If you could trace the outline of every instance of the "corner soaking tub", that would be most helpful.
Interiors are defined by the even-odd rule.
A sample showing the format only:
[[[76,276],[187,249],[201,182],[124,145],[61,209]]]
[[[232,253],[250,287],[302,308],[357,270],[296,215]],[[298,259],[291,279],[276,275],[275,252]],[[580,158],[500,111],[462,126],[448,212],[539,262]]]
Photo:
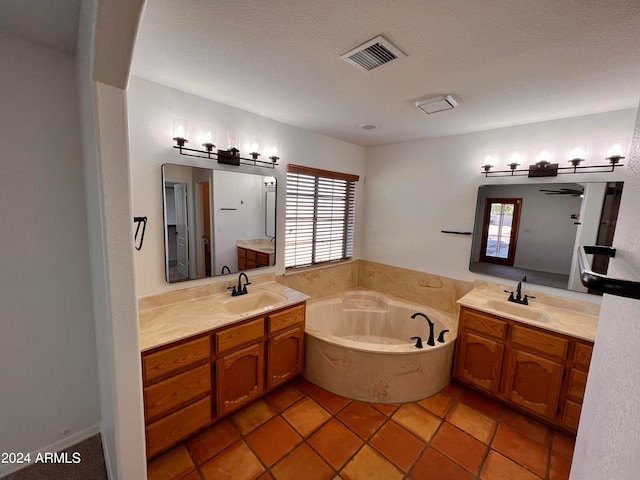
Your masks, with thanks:
[[[313,383],[334,393],[357,400],[378,403],[399,403],[419,400],[437,393],[450,382],[454,347],[458,326],[457,317],[428,307],[397,300],[375,291],[358,289],[346,291],[336,297],[312,302],[307,306],[306,327],[306,356],[304,376]],[[434,346],[427,345],[430,335],[429,322],[422,316],[415,313],[426,315],[434,324]],[[416,342],[410,337],[422,337],[423,349],[417,348]],[[439,334],[445,329],[449,330],[444,336],[444,343],[438,342]]]

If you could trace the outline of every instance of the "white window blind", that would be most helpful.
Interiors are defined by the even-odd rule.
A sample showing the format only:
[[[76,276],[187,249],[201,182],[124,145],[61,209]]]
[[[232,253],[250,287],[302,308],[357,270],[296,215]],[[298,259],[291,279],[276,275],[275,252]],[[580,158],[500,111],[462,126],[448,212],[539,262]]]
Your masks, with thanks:
[[[285,268],[309,266],[320,263],[349,259],[353,256],[355,195],[357,176],[289,164],[287,176],[286,212]]]

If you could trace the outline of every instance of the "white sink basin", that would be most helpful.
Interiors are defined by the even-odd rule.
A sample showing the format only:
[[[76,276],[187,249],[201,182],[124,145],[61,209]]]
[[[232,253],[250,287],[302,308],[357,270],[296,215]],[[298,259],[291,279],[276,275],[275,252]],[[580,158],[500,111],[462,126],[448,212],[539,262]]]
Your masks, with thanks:
[[[512,315],[534,321],[545,323],[549,321],[548,316],[543,312],[531,308],[531,306],[518,304],[512,302],[504,301],[492,300],[487,302],[487,306],[492,309],[508,315]]]
[[[223,302],[223,309],[227,312],[233,314],[241,314],[273,306],[287,299],[285,296],[274,292],[267,291],[261,290],[263,291],[256,291],[235,297],[231,297]]]

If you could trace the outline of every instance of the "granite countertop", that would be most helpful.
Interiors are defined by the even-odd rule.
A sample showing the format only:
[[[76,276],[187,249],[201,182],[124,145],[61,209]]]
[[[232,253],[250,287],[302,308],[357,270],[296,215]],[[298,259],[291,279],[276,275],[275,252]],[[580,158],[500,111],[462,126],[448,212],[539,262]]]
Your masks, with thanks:
[[[256,251],[267,254],[275,254],[275,247],[274,243],[267,239],[252,239],[250,240],[238,240],[236,243],[237,247],[239,247]]]
[[[217,293],[209,296],[198,298],[193,298],[166,305],[152,305],[153,302],[147,302],[148,306],[140,309],[139,316],[140,338],[140,348],[142,352],[205,332],[232,324],[248,318],[264,315],[271,311],[279,309],[299,303],[308,299],[307,295],[275,282],[270,282],[257,285],[249,285],[247,295],[233,297],[228,293]],[[245,299],[249,300],[262,293],[275,299],[275,303],[266,307],[259,307],[246,312],[238,313],[230,313],[229,309],[234,301]]]
[[[551,331],[593,342],[595,339],[600,306],[596,304],[554,296],[538,292],[529,292],[523,284],[522,294],[532,294],[537,298],[531,299],[528,306],[520,305],[507,301],[508,295],[503,290],[515,290],[514,286],[504,286],[478,281],[471,291],[458,300],[458,304],[463,306]],[[541,320],[534,319],[539,316]]]

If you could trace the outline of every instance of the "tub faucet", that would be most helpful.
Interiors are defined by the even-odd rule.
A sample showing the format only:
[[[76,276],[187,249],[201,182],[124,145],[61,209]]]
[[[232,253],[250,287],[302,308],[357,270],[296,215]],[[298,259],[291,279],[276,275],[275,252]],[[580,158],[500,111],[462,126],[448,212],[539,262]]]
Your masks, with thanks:
[[[434,330],[435,324],[424,314],[420,312],[417,312],[410,316],[413,320],[414,319],[418,316],[420,316],[424,317],[427,321],[429,325],[430,333],[427,343],[430,346],[435,346],[434,335]]]
[[[231,294],[233,297],[249,293],[248,292],[246,286],[251,284],[248,279],[247,275],[243,272],[240,272],[238,279],[238,286],[228,287],[228,289],[233,289]],[[245,280],[245,284],[242,283],[242,276]]]

